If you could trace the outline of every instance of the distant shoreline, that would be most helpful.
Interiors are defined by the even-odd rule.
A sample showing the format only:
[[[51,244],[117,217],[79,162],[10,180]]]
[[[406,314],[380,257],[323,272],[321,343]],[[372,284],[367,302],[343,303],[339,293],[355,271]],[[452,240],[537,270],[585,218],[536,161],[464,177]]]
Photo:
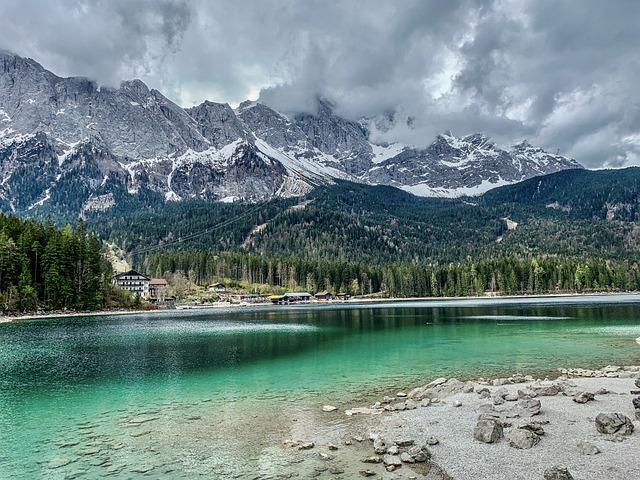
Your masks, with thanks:
[[[357,297],[346,300],[297,304],[301,306],[321,306],[326,305],[370,303],[396,303],[430,301],[448,301],[471,300],[483,302],[499,299],[569,298],[580,297],[612,296],[611,297],[621,296],[638,295],[640,300],[640,291],[632,292],[604,292],[582,293],[563,293],[520,295],[480,296],[446,297],[368,298]],[[138,310],[123,310],[104,310],[80,312],[76,311],[70,311],[66,312],[60,311],[47,312],[40,314],[34,313],[22,315],[0,315],[0,323],[10,323],[38,319],[62,318],[69,317],[101,316],[135,314],[152,314],[170,311],[166,309]],[[236,304],[219,303],[207,305],[197,305],[192,308],[202,310],[235,307],[273,306],[271,304],[252,304],[244,306]],[[187,307],[178,310],[187,310],[192,309]]]
[[[61,312],[57,311],[51,312],[47,312],[40,314],[32,313],[34,314],[18,315],[15,316],[11,315],[0,315],[0,323],[10,323],[38,319],[46,319],[72,317],[102,316],[151,313],[161,312],[167,310],[99,310],[97,311],[77,312],[79,311]]]

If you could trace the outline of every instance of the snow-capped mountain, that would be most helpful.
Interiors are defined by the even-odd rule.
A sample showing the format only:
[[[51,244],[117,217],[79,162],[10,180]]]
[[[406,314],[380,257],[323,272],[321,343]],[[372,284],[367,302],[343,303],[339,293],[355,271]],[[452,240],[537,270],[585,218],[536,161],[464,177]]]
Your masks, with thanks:
[[[124,81],[118,89],[103,87],[85,78],[60,78],[32,60],[0,50],[0,207],[18,210],[33,208],[46,204],[75,205],[83,209],[102,208],[111,204],[113,189],[124,189],[133,195],[142,188],[162,193],[170,200],[193,198],[228,201],[237,199],[258,200],[278,196],[302,195],[317,185],[343,179],[372,184],[394,185],[418,195],[452,196],[479,193],[494,187],[569,168],[582,168],[573,160],[547,153],[524,142],[505,152],[480,133],[459,139],[450,134],[441,135],[425,150],[397,144],[375,144],[370,137],[370,129],[394,119],[364,119],[357,123],[336,115],[330,103],[319,98],[316,113],[279,113],[261,103],[243,102],[236,111],[226,104],[207,102],[185,110],[139,80]]]

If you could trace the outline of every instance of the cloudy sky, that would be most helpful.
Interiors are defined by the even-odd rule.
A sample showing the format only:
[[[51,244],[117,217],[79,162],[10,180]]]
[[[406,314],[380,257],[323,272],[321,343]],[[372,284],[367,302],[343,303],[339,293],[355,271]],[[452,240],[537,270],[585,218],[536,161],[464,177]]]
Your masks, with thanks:
[[[206,100],[229,103],[233,106],[246,99],[258,99],[282,111],[309,110],[318,94],[333,101],[338,113],[353,119],[382,113],[395,115],[398,125],[379,140],[397,140],[420,146],[431,143],[437,133],[450,129],[456,136],[480,131],[489,134],[503,147],[523,139],[574,158],[589,167],[640,165],[640,0],[125,0],[0,0],[0,47],[33,58],[60,76],[83,75],[106,85],[118,86],[121,79],[139,78],[185,108]]]

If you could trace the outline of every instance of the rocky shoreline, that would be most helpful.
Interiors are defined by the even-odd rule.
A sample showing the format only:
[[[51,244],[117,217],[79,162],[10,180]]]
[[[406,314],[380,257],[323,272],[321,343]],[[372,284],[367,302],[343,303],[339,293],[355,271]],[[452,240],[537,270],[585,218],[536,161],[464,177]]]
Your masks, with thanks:
[[[322,405],[321,411],[328,421],[342,414],[351,423],[350,437],[334,443],[327,443],[326,439],[284,440],[283,449],[296,451],[300,462],[321,460],[313,476],[330,478],[421,479],[540,479],[553,480],[584,479],[619,479],[640,478],[640,463],[637,458],[640,447],[640,435],[634,431],[640,416],[640,366],[608,366],[598,370],[576,369],[559,369],[560,376],[552,380],[517,374],[503,378],[462,382],[454,378],[441,378],[407,392],[399,391],[367,406],[354,406],[341,411],[330,405]]]

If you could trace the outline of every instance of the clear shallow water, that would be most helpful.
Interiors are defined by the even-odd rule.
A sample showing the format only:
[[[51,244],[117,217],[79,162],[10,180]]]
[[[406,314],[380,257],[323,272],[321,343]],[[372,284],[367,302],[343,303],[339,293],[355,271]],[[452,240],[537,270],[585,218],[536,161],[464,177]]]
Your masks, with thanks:
[[[640,336],[640,296],[625,296],[512,299],[451,300],[381,304],[246,308],[180,311],[152,314],[38,320],[0,325],[0,478],[139,478],[188,478],[204,475],[213,478],[268,471],[272,467],[273,447],[305,425],[320,429],[327,427],[313,416],[324,403],[347,404],[362,395],[383,388],[403,388],[423,384],[439,376],[474,377],[521,373],[552,374],[557,367],[601,367],[608,364],[640,364],[640,346],[633,340]]]

